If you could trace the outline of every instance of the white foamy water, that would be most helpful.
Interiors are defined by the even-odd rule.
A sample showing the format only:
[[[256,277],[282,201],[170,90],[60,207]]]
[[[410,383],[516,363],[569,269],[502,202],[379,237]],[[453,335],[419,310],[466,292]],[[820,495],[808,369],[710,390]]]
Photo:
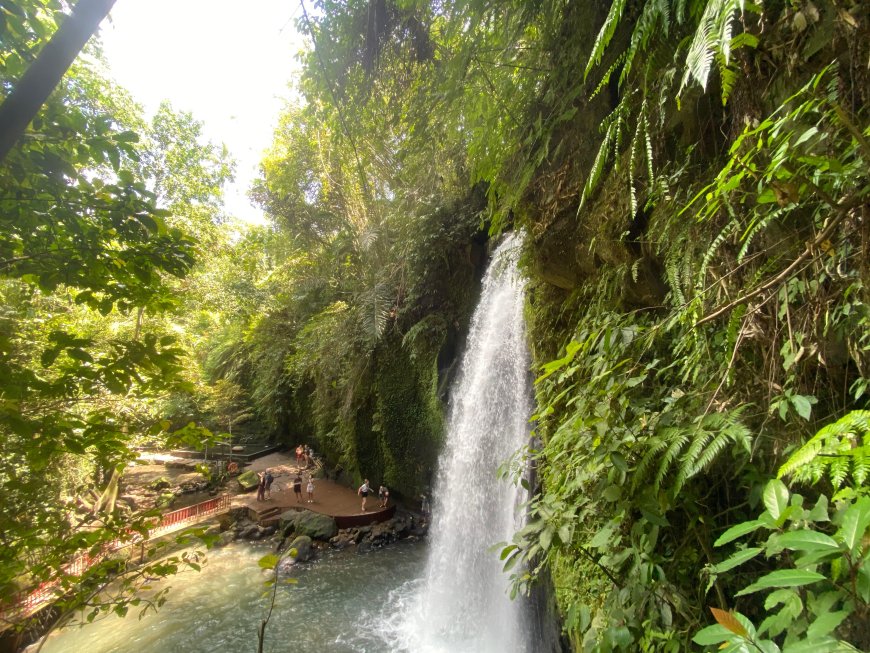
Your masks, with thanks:
[[[523,282],[516,270],[520,239],[513,235],[497,248],[484,279],[481,299],[474,314],[459,377],[452,391],[446,443],[435,482],[429,556],[424,578],[408,582],[391,594],[391,614],[381,614],[376,623],[393,650],[419,653],[521,653],[530,649],[525,602],[509,600],[509,580],[492,545],[508,540],[522,524],[523,495],[517,487],[497,475],[497,468],[528,442],[530,412],[529,359],[523,319]]]

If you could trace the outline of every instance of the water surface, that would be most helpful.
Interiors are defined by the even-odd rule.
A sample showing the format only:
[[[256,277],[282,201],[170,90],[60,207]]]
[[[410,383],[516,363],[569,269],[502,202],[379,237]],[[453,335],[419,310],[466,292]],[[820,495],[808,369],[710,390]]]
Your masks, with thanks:
[[[208,561],[201,572],[185,572],[166,582],[172,587],[165,605],[156,613],[150,612],[140,620],[134,608],[124,619],[112,615],[82,627],[70,627],[50,637],[43,648],[43,653],[166,653],[255,652],[257,648],[257,629],[269,606],[268,588],[264,584],[271,575],[258,567],[257,560],[272,550],[264,543],[238,543],[208,553]],[[397,649],[389,633],[380,627],[382,620],[390,618],[398,591],[423,573],[426,545],[421,542],[401,542],[389,547],[361,554],[353,550],[325,553],[318,561],[296,568],[290,575],[299,581],[294,585],[279,585],[275,608],[267,628],[264,652],[380,653]]]

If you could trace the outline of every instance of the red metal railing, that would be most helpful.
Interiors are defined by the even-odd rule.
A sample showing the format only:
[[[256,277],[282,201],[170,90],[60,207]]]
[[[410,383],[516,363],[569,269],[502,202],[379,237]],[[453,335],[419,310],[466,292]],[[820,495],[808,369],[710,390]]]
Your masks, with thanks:
[[[0,631],[38,610],[39,608],[57,598],[57,590],[60,585],[60,579],[52,579],[42,583],[35,588],[20,591],[14,594],[5,602],[0,604]],[[148,539],[158,536],[185,524],[197,521],[205,517],[221,513],[229,509],[231,504],[230,496],[225,494],[215,498],[165,514],[158,525],[149,531]],[[97,554],[91,555],[87,552],[78,555],[69,563],[62,567],[62,575],[79,576],[109,554],[132,542],[116,540],[103,546]]]
[[[204,517],[221,513],[229,509],[230,505],[230,496],[225,494],[213,499],[165,514],[161,520],[160,524],[149,532],[149,537],[153,537],[173,528],[177,526],[196,521]]]

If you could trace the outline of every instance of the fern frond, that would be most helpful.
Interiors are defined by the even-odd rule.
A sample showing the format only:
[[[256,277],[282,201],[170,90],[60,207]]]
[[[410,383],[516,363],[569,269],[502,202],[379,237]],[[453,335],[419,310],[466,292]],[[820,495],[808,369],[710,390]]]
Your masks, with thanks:
[[[597,36],[584,71],[584,82],[593,67],[599,64],[602,58],[603,54],[610,42],[619,24],[626,4],[626,0],[613,0],[607,16]]]
[[[658,491],[673,462],[678,456],[683,447],[689,440],[688,434],[676,428],[670,428],[663,431],[663,437],[668,437],[670,443],[660,463],[658,471],[654,480],[654,488]]]
[[[674,257],[668,257],[665,262],[666,276],[677,305],[683,305],[687,302],[682,290],[681,275],[679,267],[680,260]]]
[[[704,255],[702,259],[699,271],[698,271],[695,285],[696,290],[699,294],[707,284],[706,279],[706,272],[709,265],[719,249],[728,237],[732,235],[738,225],[735,220],[731,220],[719,233],[713,240]]]
[[[721,4],[720,0],[711,0],[708,4],[702,17],[690,46],[686,59],[686,67],[681,85],[680,92],[686,87],[693,77],[705,91],[716,47],[716,42],[711,21],[712,14],[716,7]]]
[[[645,4],[642,12],[636,23],[630,39],[629,45],[624,54],[624,66],[620,74],[619,83],[620,88],[628,77],[632,69],[635,57],[639,51],[646,51],[652,36],[668,35],[670,24],[670,9],[668,0],[648,0]]]
[[[600,128],[604,133],[604,137],[597,153],[591,169],[583,188],[580,204],[578,208],[578,214],[596,187],[610,154],[619,150],[622,130],[625,122],[625,115],[629,109],[628,102],[630,94],[626,94],[614,110],[602,121]]]
[[[737,261],[740,262],[744,259],[755,236],[768,227],[771,223],[779,218],[784,213],[784,209],[780,207],[773,211],[762,215],[760,217],[756,216],[744,232],[740,239],[744,242],[737,256]]]
[[[665,479],[671,471],[675,472],[673,483],[668,489],[669,493],[676,495],[681,491],[687,481],[712,465],[728,445],[737,444],[749,454],[751,447],[751,432],[740,420],[740,409],[726,413],[720,413],[704,416],[693,424],[680,427],[670,427],[663,429],[660,435],[651,439],[636,471],[636,478],[633,485],[636,489],[645,478],[647,470],[652,467],[656,458],[660,456],[659,466],[653,484],[656,491],[661,489]]]
[[[822,428],[781,466],[778,472],[778,477],[791,476],[795,482],[819,482],[826,472],[834,487],[842,486],[851,473],[853,485],[862,485],[866,479],[868,471],[867,464],[868,451],[870,451],[870,411],[856,410],[847,414],[837,421]]]
[[[849,462],[845,457],[835,457],[831,459],[829,467],[829,477],[834,488],[840,488],[843,484],[849,472],[850,467]]]
[[[607,87],[613,74],[620,68],[626,60],[628,52],[627,51],[620,54],[605,72],[598,84],[590,95],[589,98],[590,100],[596,97],[601,91]]]
[[[646,450],[635,470],[633,481],[633,487],[635,488],[641,485],[646,479],[648,470],[657,456],[668,444],[667,440],[654,436],[646,442]]]
[[[653,150],[646,110],[642,113],[643,131],[646,148],[646,154],[647,172],[649,176],[649,182],[652,183],[655,178],[653,163]],[[646,105],[646,101],[644,101],[644,106]]]
[[[738,77],[736,68],[733,65],[723,62],[721,57],[717,57],[719,65],[721,92],[721,99],[723,106],[727,104],[727,101],[730,96]]]
[[[702,450],[708,443],[711,437],[710,433],[704,430],[698,428],[695,433],[688,448],[680,458],[680,464],[678,467],[673,488],[673,494],[675,495],[679,493],[689,478],[693,475],[697,460]]]

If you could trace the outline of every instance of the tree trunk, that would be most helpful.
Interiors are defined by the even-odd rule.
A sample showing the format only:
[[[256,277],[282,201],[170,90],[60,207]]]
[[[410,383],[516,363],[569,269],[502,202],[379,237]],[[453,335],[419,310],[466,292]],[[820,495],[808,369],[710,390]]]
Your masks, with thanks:
[[[34,117],[114,4],[116,0],[79,0],[69,17],[64,21],[0,107],[0,161],[1,163],[23,133]]]

